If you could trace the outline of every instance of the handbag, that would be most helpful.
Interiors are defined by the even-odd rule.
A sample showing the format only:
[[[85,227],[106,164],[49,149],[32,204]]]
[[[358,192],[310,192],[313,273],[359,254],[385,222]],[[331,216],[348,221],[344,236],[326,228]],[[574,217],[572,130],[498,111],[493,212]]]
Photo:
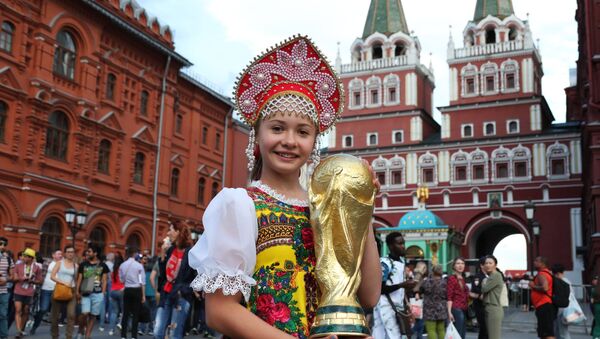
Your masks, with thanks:
[[[414,322],[414,318],[411,312],[410,307],[406,308],[408,301],[405,296],[404,304],[405,308],[404,310],[398,310],[396,306],[393,302],[389,294],[387,293],[385,294],[395,314],[397,323],[400,329],[402,335],[405,335],[410,337],[413,333],[412,326]]]
[[[54,290],[53,295],[53,299],[57,301],[70,301],[73,297],[73,295],[72,288],[68,286],[63,284],[57,283]]]
[[[444,339],[462,339],[459,333],[456,328],[453,324],[453,322],[449,322],[448,326],[447,326],[445,334]]]
[[[150,323],[152,319],[151,318],[151,313],[150,309],[146,304],[142,304],[141,307],[139,315],[139,320],[137,320],[141,323]]]
[[[413,315],[415,319],[422,319],[423,303],[423,299],[410,298],[410,306],[411,312]]]

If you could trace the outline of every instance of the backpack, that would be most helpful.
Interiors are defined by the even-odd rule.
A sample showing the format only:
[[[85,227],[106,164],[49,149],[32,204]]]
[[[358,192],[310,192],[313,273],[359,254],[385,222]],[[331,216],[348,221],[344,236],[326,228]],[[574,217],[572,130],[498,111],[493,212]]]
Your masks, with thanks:
[[[551,297],[553,305],[559,308],[566,308],[569,304],[570,291],[570,287],[568,283],[561,279],[552,275],[552,293]]]

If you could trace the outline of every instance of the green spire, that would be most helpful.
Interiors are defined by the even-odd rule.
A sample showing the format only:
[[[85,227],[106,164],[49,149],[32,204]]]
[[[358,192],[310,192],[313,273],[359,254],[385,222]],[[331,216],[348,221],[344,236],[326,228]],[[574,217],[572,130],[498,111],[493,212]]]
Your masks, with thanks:
[[[400,31],[409,34],[407,25],[402,5],[401,0],[371,0],[370,6],[362,37],[364,39],[376,32],[378,32],[389,36]]]
[[[473,21],[477,22],[490,15],[497,18],[502,19],[511,15],[514,14],[512,0],[477,0],[477,2]]]

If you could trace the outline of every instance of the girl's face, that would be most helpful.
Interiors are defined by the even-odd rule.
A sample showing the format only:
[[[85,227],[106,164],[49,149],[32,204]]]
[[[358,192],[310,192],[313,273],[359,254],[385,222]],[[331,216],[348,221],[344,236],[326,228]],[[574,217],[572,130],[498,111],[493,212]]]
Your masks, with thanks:
[[[464,261],[459,259],[458,261],[457,259],[454,265],[454,268],[455,272],[459,273],[463,273],[465,268],[465,263]]]
[[[169,230],[167,234],[172,243],[173,243],[176,241],[178,236],[180,232],[176,230],[173,226],[170,226]]]
[[[274,113],[261,122],[257,135],[257,140],[263,162],[262,177],[275,174],[278,175],[293,175],[297,176],[301,167],[306,163],[312,151],[317,135],[317,128],[307,115],[299,114],[292,114]]]
[[[485,272],[489,274],[490,273],[494,272],[496,269],[496,264],[494,260],[490,258],[488,258],[485,260],[484,267]]]

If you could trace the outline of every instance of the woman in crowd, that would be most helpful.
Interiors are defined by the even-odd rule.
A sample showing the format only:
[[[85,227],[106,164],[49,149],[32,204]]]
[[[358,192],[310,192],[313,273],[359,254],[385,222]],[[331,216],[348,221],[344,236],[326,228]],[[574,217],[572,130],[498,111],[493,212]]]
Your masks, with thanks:
[[[487,277],[482,284],[483,302],[485,306],[485,311],[486,325],[489,339],[501,339],[501,326],[504,314],[501,304],[501,296],[504,285],[504,280],[502,274],[497,269],[497,259],[492,255],[487,255],[485,261],[484,266],[484,270]]]
[[[60,301],[51,298],[51,335],[53,339],[57,339],[59,336],[59,315],[66,305],[67,322],[66,335],[66,339],[72,339],[76,313],[76,307],[77,301],[75,297],[75,280],[77,269],[77,264],[74,262],[75,252],[74,246],[68,245],[64,248],[63,259],[55,265],[51,273],[51,279],[58,285],[62,285],[70,287],[72,296],[70,300]]]
[[[442,269],[441,265],[433,265],[431,277],[424,281],[421,288],[423,295],[423,318],[425,322],[425,328],[429,339],[443,339],[445,336],[445,323],[448,318],[447,303],[447,285],[446,280],[442,279]]]
[[[151,283],[152,272],[154,264],[154,260],[150,260],[150,258],[147,254],[143,254],[140,260],[142,265],[144,266],[146,283],[145,286],[145,293],[146,305],[150,311],[150,314],[152,321],[148,323],[141,323],[140,330],[138,334],[143,335],[145,332],[149,335],[153,335],[152,332],[154,320],[156,312],[156,289],[155,291],[156,282]]]
[[[448,300],[447,304],[449,320],[453,322],[462,339],[466,337],[466,315],[468,306],[469,290],[464,277],[465,263],[464,259],[459,257],[459,258],[454,259],[452,267],[454,274],[448,277],[447,286],[447,296]]]
[[[158,276],[164,280],[164,284],[158,284],[162,286],[160,302],[157,311],[154,329],[154,338],[161,339],[165,337],[167,326],[171,326],[172,330],[169,337],[175,339],[181,339],[184,335],[185,323],[190,310],[191,303],[194,298],[194,293],[190,285],[196,275],[196,271],[189,266],[188,261],[188,255],[191,245],[191,236],[190,231],[187,225],[181,222],[175,221],[170,227],[168,234],[169,239],[172,246],[166,250],[165,256],[159,263],[160,272]]]
[[[124,284],[121,280],[119,274],[119,269],[124,260],[121,255],[117,255],[114,260],[113,269],[111,273],[111,284],[110,299],[109,326],[109,335],[113,335],[117,330],[116,328],[117,324],[120,324],[119,318],[119,314],[123,311],[123,302]]]

